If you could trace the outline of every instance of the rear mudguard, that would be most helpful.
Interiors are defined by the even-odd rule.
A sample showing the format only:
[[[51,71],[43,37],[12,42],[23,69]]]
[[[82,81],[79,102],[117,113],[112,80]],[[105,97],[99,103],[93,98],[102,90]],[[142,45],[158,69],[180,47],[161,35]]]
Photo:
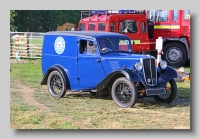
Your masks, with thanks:
[[[174,78],[178,78],[178,74],[176,70],[173,68],[169,66],[164,70],[160,70],[159,66],[158,68],[157,66],[157,76],[158,79],[157,82],[158,80],[157,84],[158,82],[157,86],[162,87],[168,82],[172,79]]]
[[[101,91],[103,89],[107,86],[111,86],[113,84],[115,80],[121,77],[125,77],[132,81],[133,82],[143,82],[140,76],[135,72],[131,70],[127,69],[120,69],[122,70],[118,70],[114,71],[104,78],[97,86],[97,91]]]
[[[66,73],[62,67],[58,65],[53,65],[55,66],[50,67],[45,74],[41,82],[41,85],[43,85],[47,84],[47,80],[49,75],[52,71],[57,70],[59,73],[60,71],[61,76],[62,75],[65,85],[67,88],[68,89],[70,89],[70,86],[68,77]]]

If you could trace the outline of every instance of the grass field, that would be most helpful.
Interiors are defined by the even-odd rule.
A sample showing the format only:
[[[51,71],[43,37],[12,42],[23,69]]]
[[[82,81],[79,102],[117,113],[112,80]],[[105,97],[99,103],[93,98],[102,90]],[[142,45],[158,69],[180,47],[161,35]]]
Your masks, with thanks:
[[[68,92],[62,99],[55,99],[50,96],[46,85],[43,86],[39,84],[42,79],[41,63],[40,59],[34,60],[26,60],[22,59],[20,63],[12,59],[10,65],[10,128],[15,129],[190,129],[190,81],[182,82],[177,82],[178,92],[176,99],[171,104],[160,104],[151,98],[145,98],[139,99],[135,106],[132,108],[128,108],[124,109],[117,106],[114,101],[106,97],[91,97],[89,93],[73,92]],[[190,73],[190,67],[185,67],[186,71]]]

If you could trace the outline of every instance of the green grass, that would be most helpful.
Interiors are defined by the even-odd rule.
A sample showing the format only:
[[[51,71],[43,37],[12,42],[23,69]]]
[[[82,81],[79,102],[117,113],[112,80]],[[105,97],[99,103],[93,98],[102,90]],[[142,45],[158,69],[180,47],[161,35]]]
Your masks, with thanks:
[[[21,80],[24,84],[29,85],[37,85],[41,82],[42,78],[42,74],[41,65],[40,63],[41,59],[34,59],[36,60],[26,59],[25,63],[24,64],[23,60],[24,62],[23,58],[21,63],[14,63],[10,65],[10,79],[11,81],[17,79]]]
[[[37,38],[39,39],[33,39],[31,40],[32,44],[43,44],[43,39],[41,38]]]
[[[10,117],[11,125],[15,125],[13,126],[22,129],[27,126],[34,128],[35,127],[39,124],[40,124],[41,120],[44,118],[44,114],[40,113],[38,108],[35,108],[37,107],[27,105],[27,104],[21,97],[21,93],[19,92],[14,92],[11,94],[10,103]]]
[[[46,85],[40,85],[40,81],[42,80],[41,59],[34,60],[26,60],[20,63],[10,63],[10,85],[11,89],[10,100],[10,112],[11,118],[10,122],[11,128],[18,129],[190,129],[190,82],[177,82],[178,90],[176,99],[171,104],[163,104],[157,103],[152,97],[139,99],[135,106],[132,108],[128,108],[124,109],[117,106],[114,101],[105,97],[91,97],[89,93],[73,92],[67,92],[64,98],[56,99],[50,96]],[[24,97],[24,93],[30,93],[30,90],[23,90],[19,84],[19,81],[31,90],[32,96],[39,105],[29,103],[30,99]],[[47,111],[41,111],[41,106],[50,109]],[[186,68],[187,71],[190,71],[190,68]]]

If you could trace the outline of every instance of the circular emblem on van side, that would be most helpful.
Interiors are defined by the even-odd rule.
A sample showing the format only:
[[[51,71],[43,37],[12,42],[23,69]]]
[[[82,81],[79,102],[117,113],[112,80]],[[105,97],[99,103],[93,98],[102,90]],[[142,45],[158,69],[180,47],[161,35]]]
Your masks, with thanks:
[[[63,37],[57,37],[54,44],[54,47],[57,54],[62,54],[64,52],[65,48],[65,41]]]

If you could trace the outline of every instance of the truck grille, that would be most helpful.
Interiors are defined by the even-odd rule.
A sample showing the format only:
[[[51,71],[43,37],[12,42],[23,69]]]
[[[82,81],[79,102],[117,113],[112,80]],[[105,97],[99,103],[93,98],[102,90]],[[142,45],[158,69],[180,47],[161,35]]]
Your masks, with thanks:
[[[143,67],[143,72],[146,84],[150,86],[153,86],[157,84],[157,80],[156,65],[155,58],[151,57],[150,58],[146,58],[142,59]]]

